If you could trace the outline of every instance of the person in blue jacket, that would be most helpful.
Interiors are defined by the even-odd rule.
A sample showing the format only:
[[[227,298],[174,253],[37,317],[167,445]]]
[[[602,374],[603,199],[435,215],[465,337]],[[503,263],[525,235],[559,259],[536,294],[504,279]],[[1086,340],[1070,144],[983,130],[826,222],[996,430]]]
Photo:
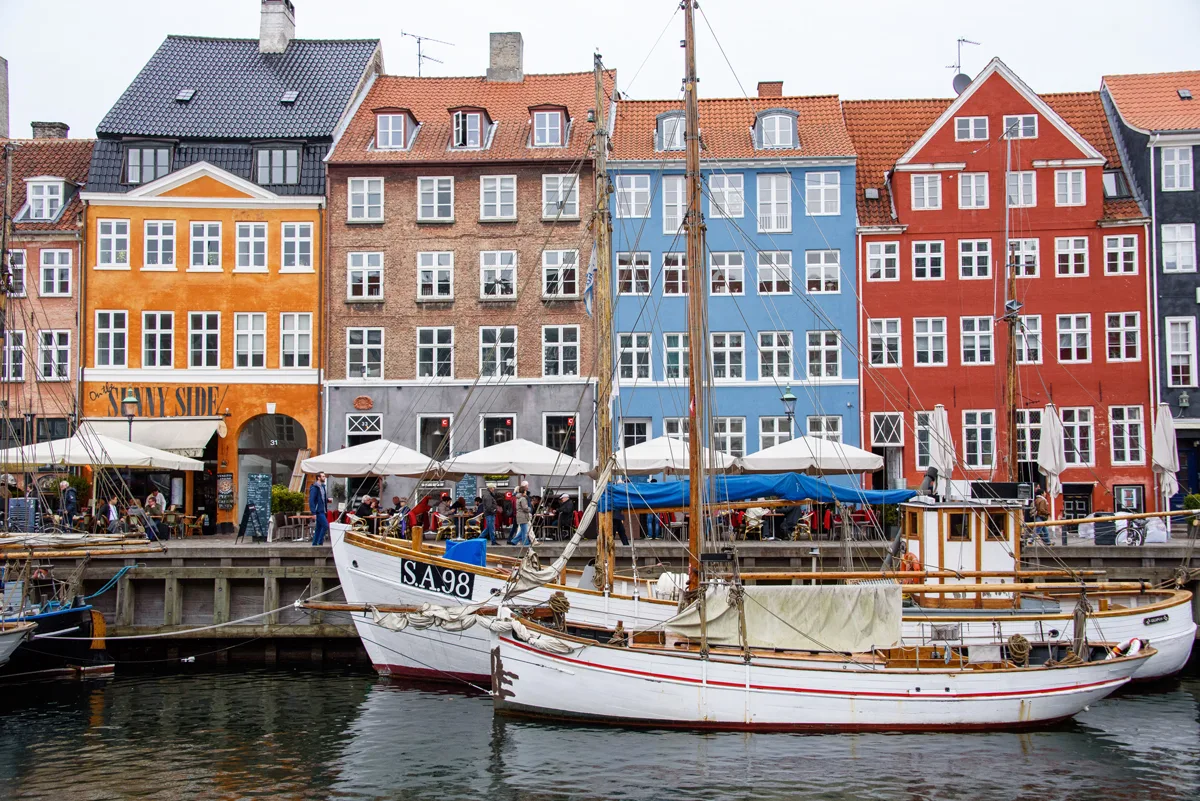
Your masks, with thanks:
[[[308,502],[310,512],[315,518],[314,532],[312,542],[312,546],[322,546],[329,529],[327,514],[328,499],[326,487],[326,477],[325,473],[319,473],[316,479],[310,488]]]

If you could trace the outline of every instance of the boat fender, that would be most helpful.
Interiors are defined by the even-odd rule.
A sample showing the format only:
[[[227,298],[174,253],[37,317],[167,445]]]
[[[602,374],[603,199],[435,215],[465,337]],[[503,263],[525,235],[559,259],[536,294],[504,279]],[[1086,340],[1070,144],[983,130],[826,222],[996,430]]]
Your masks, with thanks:
[[[922,572],[923,568],[920,558],[914,553],[910,551],[905,553],[900,562],[900,572]],[[900,579],[901,584],[913,584],[917,583],[917,577],[909,577]]]
[[[44,580],[49,578],[47,571],[41,568],[35,569],[32,574],[32,579],[39,579]]]

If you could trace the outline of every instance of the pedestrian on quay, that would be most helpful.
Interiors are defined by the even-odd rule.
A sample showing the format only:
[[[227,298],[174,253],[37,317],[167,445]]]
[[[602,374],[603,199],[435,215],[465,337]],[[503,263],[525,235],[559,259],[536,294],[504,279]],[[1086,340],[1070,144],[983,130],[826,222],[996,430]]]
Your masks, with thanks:
[[[485,484],[481,493],[479,509],[483,516],[484,526],[480,536],[487,538],[490,544],[495,544],[495,528],[498,505],[491,488]]]
[[[1050,507],[1048,498],[1045,489],[1039,488],[1036,495],[1034,503],[1034,512],[1035,522],[1039,524],[1035,528],[1035,533],[1045,545],[1051,545],[1051,540],[1048,529],[1044,524],[1050,517]]]
[[[315,517],[314,531],[311,545],[322,546],[329,531],[329,526],[327,514],[328,499],[326,485],[326,476],[323,472],[318,474],[310,489],[308,498],[309,512]]]
[[[72,524],[75,517],[78,511],[78,500],[76,490],[70,486],[69,482],[63,480],[59,482],[60,496],[60,507],[63,517],[63,525],[69,528]]]
[[[515,509],[514,520],[516,528],[516,534],[507,541],[509,545],[527,546],[531,544],[529,532],[532,519],[532,509],[527,486],[522,486],[518,489],[515,499]]]

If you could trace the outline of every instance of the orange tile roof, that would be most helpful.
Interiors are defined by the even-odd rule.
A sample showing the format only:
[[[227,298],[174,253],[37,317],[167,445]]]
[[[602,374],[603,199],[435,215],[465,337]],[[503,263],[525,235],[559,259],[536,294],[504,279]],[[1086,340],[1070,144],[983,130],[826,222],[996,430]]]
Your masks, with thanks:
[[[1200,70],[1191,71],[1103,76],[1103,80],[1123,119],[1130,125],[1146,131],[1200,130]],[[1195,99],[1189,101],[1181,99],[1177,89],[1190,89]]]
[[[26,179],[39,176],[61,177],[76,184],[80,189],[86,181],[95,139],[16,139],[0,141],[14,144],[12,201],[14,217],[26,202]],[[49,231],[54,230],[77,231],[75,216],[83,207],[75,190],[57,221],[52,223],[14,222],[14,231]],[[0,192],[3,192],[3,172],[0,168]]]
[[[704,158],[825,157],[851,157],[855,155],[854,146],[842,120],[837,95],[826,96],[701,99],[699,110]],[[623,100],[618,102],[612,158],[620,160],[684,160],[684,151],[659,151],[655,149],[655,132],[658,115],[664,112],[683,109],[683,101],[639,101]],[[785,108],[798,113],[797,130],[800,148],[794,149],[755,150],[751,132],[757,113],[770,108]]]
[[[490,82],[482,77],[435,77],[379,76],[362,103],[329,161],[336,164],[367,163],[528,161],[574,160],[585,157],[591,142],[592,125],[587,122],[587,111],[595,105],[594,77],[591,73],[527,74],[522,82]],[[410,110],[421,126],[410,150],[368,150],[375,133],[375,108],[402,108]],[[452,118],[449,108],[480,107],[498,124],[488,150],[451,150]],[[536,148],[529,145],[531,124],[529,108],[541,105],[565,105],[572,123],[566,148]],[[605,96],[611,98],[616,71],[605,73]]]

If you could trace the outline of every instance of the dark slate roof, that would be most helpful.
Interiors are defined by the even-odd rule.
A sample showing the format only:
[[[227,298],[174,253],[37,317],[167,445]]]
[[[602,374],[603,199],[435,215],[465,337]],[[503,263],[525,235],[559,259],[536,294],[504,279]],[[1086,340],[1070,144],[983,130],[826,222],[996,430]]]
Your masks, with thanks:
[[[253,148],[250,144],[233,142],[195,142],[174,146],[171,173],[201,161],[207,162],[249,181],[257,183],[257,177],[253,170]],[[96,142],[87,179],[87,192],[126,192],[134,187],[122,183],[123,147],[121,141],[101,139]],[[303,146],[301,161],[300,182],[295,185],[268,185],[264,188],[283,196],[311,196],[324,194],[325,165],[323,161],[330,147],[329,143],[310,143]]]
[[[169,35],[96,129],[100,136],[120,135],[218,139],[330,137],[378,46],[378,40],[293,40],[282,54],[260,54],[257,39],[222,39]],[[295,103],[286,104],[278,102],[286,90],[299,92]],[[174,100],[181,90],[195,89],[194,97],[186,103]]]

